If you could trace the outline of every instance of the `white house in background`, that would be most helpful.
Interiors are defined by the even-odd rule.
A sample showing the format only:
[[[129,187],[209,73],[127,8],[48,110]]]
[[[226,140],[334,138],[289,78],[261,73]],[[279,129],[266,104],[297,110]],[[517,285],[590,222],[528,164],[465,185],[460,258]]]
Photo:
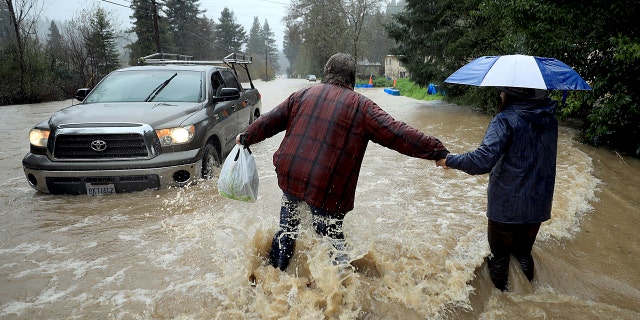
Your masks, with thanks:
[[[393,79],[408,78],[410,74],[407,70],[398,59],[398,56],[392,55],[387,55],[385,58],[385,68],[384,72],[387,77]]]

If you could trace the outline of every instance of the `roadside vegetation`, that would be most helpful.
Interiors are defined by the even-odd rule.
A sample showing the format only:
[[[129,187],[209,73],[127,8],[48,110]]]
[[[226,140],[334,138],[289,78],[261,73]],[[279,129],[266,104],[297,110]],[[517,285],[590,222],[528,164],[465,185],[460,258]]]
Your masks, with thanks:
[[[434,83],[442,86],[447,93],[445,99],[493,113],[497,102],[495,89],[445,84],[444,80],[458,68],[480,56],[493,55],[522,54],[556,58],[573,67],[594,89],[587,92],[569,92],[566,102],[556,111],[561,119],[575,124],[580,131],[584,142],[607,147],[632,155],[640,156],[640,56],[640,26],[635,22],[640,15],[640,6],[630,0],[590,1],[571,0],[567,1],[535,0],[495,1],[491,0],[446,0],[431,2],[408,0],[403,12],[395,16],[387,26],[388,34],[398,45],[391,51],[397,55],[411,74],[411,79],[417,83]],[[556,98],[562,101],[561,92],[553,92]]]
[[[448,94],[432,98],[441,98],[489,113],[494,113],[497,102],[496,89],[444,84],[444,79],[467,62],[484,55],[524,54],[557,58],[575,69],[594,89],[588,92],[571,92],[557,111],[559,118],[578,127],[584,142],[640,157],[640,27],[636,22],[640,7],[632,0],[563,1],[541,0],[444,0],[438,1],[404,0],[332,0],[326,1],[294,0],[288,8],[284,19],[285,29],[282,51],[290,63],[286,73],[290,76],[320,75],[327,59],[336,52],[346,52],[355,57],[360,65],[371,68],[384,63],[387,54],[397,55],[410,75],[408,81],[417,84],[417,89],[400,79],[396,83],[402,94],[420,99],[432,99],[424,90],[430,83],[436,85]],[[7,21],[0,28],[0,105],[38,102],[72,97],[78,88],[91,87],[109,72],[121,66],[138,64],[140,57],[157,52],[187,54],[199,60],[218,60],[230,53],[243,53],[254,58],[250,70],[254,77],[266,80],[275,78],[278,67],[278,45],[267,20],[256,16],[249,31],[237,23],[232,8],[225,8],[218,14],[200,10],[201,0],[130,0],[132,28],[123,30],[114,24],[109,12],[101,7],[109,2],[96,2],[93,8],[81,11],[66,22],[46,21],[43,29],[40,16],[43,0],[5,0],[0,2],[0,21]],[[375,86],[390,86],[385,77],[377,77]],[[359,70],[360,76],[371,74],[370,70]],[[554,96],[560,100],[563,94],[555,91]]]

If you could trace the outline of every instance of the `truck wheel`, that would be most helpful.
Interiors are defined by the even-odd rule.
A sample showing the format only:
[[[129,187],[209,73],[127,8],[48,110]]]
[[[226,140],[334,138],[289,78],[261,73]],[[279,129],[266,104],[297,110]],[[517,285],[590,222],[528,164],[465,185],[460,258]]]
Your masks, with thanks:
[[[261,113],[260,115],[260,111],[257,107],[254,111],[251,121],[252,124],[256,119],[260,117]]]
[[[218,176],[220,171],[221,166],[221,162],[219,158],[219,154],[217,148],[212,144],[208,143],[205,147],[203,155],[202,164],[202,178],[207,180],[212,179]]]

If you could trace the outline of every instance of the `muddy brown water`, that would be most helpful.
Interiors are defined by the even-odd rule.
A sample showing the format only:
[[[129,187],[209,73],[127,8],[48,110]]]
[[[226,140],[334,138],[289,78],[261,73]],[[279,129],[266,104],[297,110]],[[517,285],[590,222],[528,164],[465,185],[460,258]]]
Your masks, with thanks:
[[[346,216],[345,231],[356,272],[342,272],[327,262],[330,243],[310,232],[305,220],[294,260],[285,273],[266,266],[265,257],[272,234],[276,231],[281,193],[277,186],[271,158],[281,139],[281,134],[252,147],[260,174],[259,199],[254,203],[243,203],[218,196],[215,181],[206,181],[192,187],[106,196],[56,196],[39,194],[29,187],[22,171],[21,160],[28,149],[28,129],[55,111],[71,104],[72,100],[58,102],[0,107],[2,114],[0,161],[0,319],[155,319],[159,318],[206,319],[640,319],[640,256],[638,228],[640,224],[640,161],[575,142],[572,130],[561,128],[558,157],[558,175],[551,221],[544,223],[533,251],[537,264],[535,282],[530,285],[512,261],[509,292],[502,293],[492,287],[484,260],[489,252],[486,240],[486,176],[472,176],[456,171],[436,168],[433,162],[411,158],[371,143],[367,150],[357,190],[355,209]],[[490,118],[465,108],[440,102],[426,102],[385,94],[382,89],[361,89],[362,93],[370,97],[396,118],[440,139],[454,153],[471,150],[479,144]],[[295,90],[313,84],[303,80],[281,79],[270,82],[256,82],[262,94],[265,112]]]

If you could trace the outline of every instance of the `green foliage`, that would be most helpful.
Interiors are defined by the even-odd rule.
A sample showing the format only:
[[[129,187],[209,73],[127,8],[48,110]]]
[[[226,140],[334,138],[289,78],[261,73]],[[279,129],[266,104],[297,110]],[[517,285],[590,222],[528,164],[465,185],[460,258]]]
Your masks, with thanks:
[[[358,61],[367,60],[373,62],[382,62],[384,56],[377,49],[389,48],[389,44],[378,37],[385,34],[381,27],[381,19],[378,15],[383,0],[365,1],[352,1],[330,0],[326,1],[306,0],[297,0],[292,2],[284,21],[286,26],[284,47],[284,51],[291,64],[289,73],[294,75],[321,74],[324,65],[331,55],[340,52],[351,54]],[[384,55],[389,53],[385,50]]]
[[[65,27],[60,29],[53,21],[49,26],[46,45],[38,43],[37,33],[29,29],[28,20],[19,20],[26,25],[19,25],[15,28],[9,24],[0,27],[0,97],[0,105],[55,100],[72,97],[76,90],[81,87],[90,87],[111,71],[119,67],[120,56],[117,47],[121,30],[116,30],[106,11],[96,3],[93,8],[81,11],[76,17],[66,22]],[[232,44],[224,42],[230,38],[220,37],[219,42],[214,41],[213,21],[205,17],[197,0],[177,0],[157,1],[158,38],[155,33],[153,1],[131,0],[131,7],[133,11],[134,26],[126,32],[135,33],[136,40],[126,47],[130,52],[130,64],[137,64],[139,58],[159,51],[191,55],[199,59],[218,59],[231,52],[239,52],[244,42],[244,29],[236,23],[232,11],[224,10],[217,31],[230,27]],[[9,21],[8,9],[0,5],[0,20]],[[271,75],[275,75],[275,53],[270,65]],[[275,48],[275,40],[271,39],[269,43]],[[272,32],[266,28],[266,34],[273,36]],[[159,39],[160,50],[156,45]]]
[[[132,0],[130,6],[133,11],[133,27],[127,32],[135,34],[136,40],[127,46],[131,50],[129,64],[136,65],[139,58],[158,52],[174,52],[174,47],[173,40],[168,32],[168,19],[159,14],[160,9],[158,6],[154,6],[152,1],[144,0]],[[157,19],[157,36],[156,34],[156,26],[153,19]]]
[[[248,39],[247,46],[247,54],[253,57],[253,62],[250,67],[251,73],[254,77],[259,78],[266,81],[275,79],[277,69],[279,68],[277,47],[276,44],[275,35],[271,29],[267,20],[264,23],[261,27],[257,17],[255,17]]]
[[[374,87],[392,87],[393,85],[393,81],[384,77],[377,77],[373,78],[373,83]]]
[[[374,87],[390,87],[393,85],[393,81],[382,76],[383,77],[373,77],[372,79],[372,83]],[[361,85],[365,84],[369,84],[369,78],[365,79],[360,79],[356,78],[356,84],[361,84]]]
[[[410,71],[416,83],[440,83],[449,75],[476,57],[487,55],[523,54],[558,58],[572,67],[591,85],[593,91],[571,93],[557,111],[562,119],[580,124],[586,142],[606,146],[640,156],[640,89],[640,28],[637,23],[640,7],[627,0],[599,1],[500,0],[446,0],[435,2],[408,0],[405,11],[397,15],[387,26],[388,34],[399,44],[394,53],[402,56],[401,60]],[[467,104],[489,113],[495,112],[495,90],[456,85],[444,85],[449,100]],[[562,100],[562,93],[553,93],[555,98]]]
[[[397,79],[395,88],[399,90],[401,95],[409,97],[420,100],[437,100],[442,98],[442,95],[438,94],[434,95],[427,94],[427,88],[420,86],[408,79]]]
[[[221,13],[219,20],[219,23],[214,26],[214,37],[216,40],[216,46],[213,51],[220,57],[222,57],[230,53],[235,53],[240,52],[242,46],[246,40],[246,34],[243,26],[237,23],[235,17],[234,13],[225,7]]]
[[[87,50],[91,75],[98,80],[102,78],[112,71],[119,67],[119,55],[116,48],[116,39],[115,30],[108,18],[104,9],[98,8],[90,18],[89,24],[90,28],[88,33],[84,37],[85,46]]]
[[[199,7],[199,0],[166,0],[163,11],[166,15],[168,30],[173,36],[172,46],[176,53],[198,57],[198,59],[207,59],[211,51],[212,32],[212,27],[208,19],[202,16],[203,11]]]

